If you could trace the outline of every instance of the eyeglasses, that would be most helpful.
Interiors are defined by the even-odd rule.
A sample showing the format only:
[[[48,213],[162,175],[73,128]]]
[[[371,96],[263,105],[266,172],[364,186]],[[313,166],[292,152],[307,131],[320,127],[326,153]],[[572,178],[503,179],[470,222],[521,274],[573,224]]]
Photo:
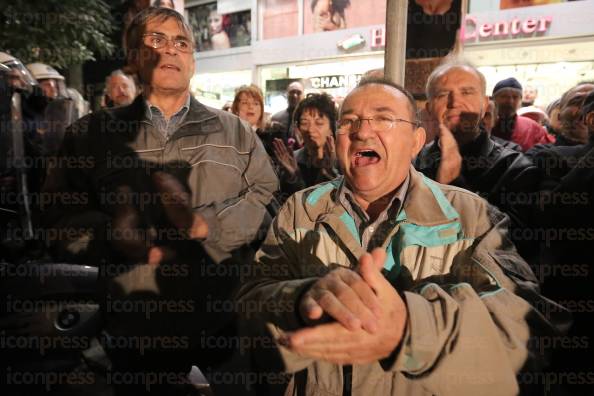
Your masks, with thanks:
[[[148,33],[143,35],[143,41],[146,46],[156,49],[160,49],[165,47],[169,42],[173,42],[174,47],[181,52],[187,53],[192,52],[193,48],[191,41],[185,38],[177,38],[169,39],[166,35],[158,33]]]
[[[397,122],[404,122],[412,125],[416,128],[418,128],[420,123],[398,118],[395,119],[383,116],[376,116],[378,117],[362,118],[345,118],[338,121],[338,134],[348,134],[359,130],[363,121],[368,121],[371,128],[376,131],[385,131],[391,129]]]

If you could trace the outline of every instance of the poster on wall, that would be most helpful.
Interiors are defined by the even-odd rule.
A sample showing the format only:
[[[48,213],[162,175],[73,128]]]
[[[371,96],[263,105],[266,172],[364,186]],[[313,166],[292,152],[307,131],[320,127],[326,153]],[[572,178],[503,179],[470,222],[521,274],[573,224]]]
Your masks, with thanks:
[[[250,45],[251,41],[251,11],[249,10],[226,14],[220,14],[217,9],[217,3],[213,2],[188,8],[187,13],[188,20],[193,28],[197,51],[202,51],[219,50]]]
[[[162,7],[174,9],[183,15],[184,11],[184,0],[152,0],[150,5],[154,7]]]
[[[462,0],[446,0],[438,1],[416,0],[409,0],[407,22],[406,62],[405,75],[405,85],[413,94],[417,98],[424,98],[425,83],[430,72],[440,63],[442,59],[456,48],[462,16]]]
[[[303,0],[304,18],[303,24],[304,34],[315,33],[357,27],[381,24],[385,24],[386,14],[386,0]]]
[[[409,0],[407,23],[407,47],[406,58],[410,59],[444,57],[453,49],[456,43],[457,35],[461,25],[461,0],[443,0],[439,2],[431,2],[424,0]]]
[[[531,6],[542,5],[552,4],[564,2],[563,0],[500,0],[500,9],[505,9],[525,7]]]

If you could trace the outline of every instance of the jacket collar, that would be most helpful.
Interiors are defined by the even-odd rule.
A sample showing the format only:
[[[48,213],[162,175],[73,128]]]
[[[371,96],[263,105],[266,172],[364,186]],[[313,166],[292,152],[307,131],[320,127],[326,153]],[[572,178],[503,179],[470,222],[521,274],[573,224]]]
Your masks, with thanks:
[[[424,226],[433,226],[448,223],[452,221],[451,214],[446,212],[446,208],[440,202],[443,196],[438,183],[428,179],[426,176],[411,167],[410,176],[410,183],[407,195],[403,204],[403,209],[406,214],[408,223]]]
[[[476,157],[488,156],[495,144],[494,143],[482,126],[481,125],[479,134],[475,140],[465,145],[460,147],[460,152],[463,157],[469,156]]]
[[[464,146],[460,147],[460,152],[463,157],[473,157],[488,156],[495,146],[495,142],[490,138],[483,126],[480,126],[480,132],[476,139]],[[429,155],[433,158],[441,158],[441,150],[439,144],[439,138],[437,137],[429,148]]]
[[[448,223],[452,221],[451,214],[447,213],[440,201],[443,195],[440,190],[438,183],[431,181],[411,166],[410,171],[410,177],[408,189],[406,196],[402,205],[406,215],[406,222],[422,226],[431,226]],[[304,204],[306,212],[311,221],[315,222],[322,216],[333,214],[332,218],[344,216],[346,212],[338,200],[338,192],[344,182],[344,175],[332,181],[319,185],[310,191],[304,198]]]
[[[198,101],[190,94],[190,106],[185,118],[173,135],[175,137],[191,135],[216,133],[223,130],[223,126],[215,110],[209,108]],[[114,118],[125,121],[136,122],[141,122],[152,125],[150,121],[145,118],[147,109],[146,101],[141,94],[128,106],[108,110],[109,114]]]

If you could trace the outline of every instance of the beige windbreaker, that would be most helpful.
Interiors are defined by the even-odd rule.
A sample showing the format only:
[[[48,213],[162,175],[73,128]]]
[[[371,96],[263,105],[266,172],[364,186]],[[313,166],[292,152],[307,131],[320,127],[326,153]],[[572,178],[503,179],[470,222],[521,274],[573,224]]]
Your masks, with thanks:
[[[554,334],[566,325],[569,319],[561,307],[540,295],[537,279],[506,236],[508,218],[478,196],[465,190],[436,183],[411,168],[409,189],[398,217],[391,220],[394,227],[383,244],[389,254],[384,267],[385,275],[404,297],[409,317],[402,343],[390,358],[370,364],[353,366],[348,386],[353,396],[382,395],[504,395],[525,394],[534,383],[534,374],[541,371],[546,359],[536,346],[536,339]],[[268,326],[274,336],[304,326],[295,308],[303,292],[334,265],[354,267],[363,251],[354,221],[336,199],[336,192],[343,180],[339,179],[296,193],[286,203],[273,223],[266,239],[257,255],[252,278],[239,291],[239,302],[267,308],[249,318],[256,327]],[[297,374],[287,393],[311,395],[342,395],[345,386],[342,366],[299,356],[277,345],[286,372]],[[563,325],[552,318],[562,317]]]

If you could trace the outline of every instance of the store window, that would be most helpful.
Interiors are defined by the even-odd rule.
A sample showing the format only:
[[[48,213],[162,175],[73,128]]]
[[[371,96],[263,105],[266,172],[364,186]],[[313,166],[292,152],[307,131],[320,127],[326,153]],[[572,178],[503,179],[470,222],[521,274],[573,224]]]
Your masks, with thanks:
[[[187,14],[188,20],[193,28],[197,51],[219,50],[251,45],[251,11],[247,10],[238,12],[223,14],[219,13],[217,9],[217,2],[212,2],[187,8]]]
[[[358,0],[303,0],[303,24],[304,34],[315,33],[357,27],[367,26],[371,25],[384,24],[386,19],[386,0],[368,0],[364,1]]]
[[[236,89],[243,85],[247,85],[251,83],[252,74],[251,70],[238,71],[215,73],[204,73],[194,75],[190,83],[190,91],[200,102],[212,107],[221,109],[228,102],[232,102],[234,98]]]
[[[363,75],[370,70],[383,68],[384,61],[382,54],[372,56],[351,57],[325,62],[265,66],[261,69],[260,80],[265,92],[265,108],[267,112],[274,113],[287,107],[287,102],[285,92],[288,85],[294,81],[300,81],[304,86],[305,94],[326,92],[332,96],[339,102],[357,85]]]

